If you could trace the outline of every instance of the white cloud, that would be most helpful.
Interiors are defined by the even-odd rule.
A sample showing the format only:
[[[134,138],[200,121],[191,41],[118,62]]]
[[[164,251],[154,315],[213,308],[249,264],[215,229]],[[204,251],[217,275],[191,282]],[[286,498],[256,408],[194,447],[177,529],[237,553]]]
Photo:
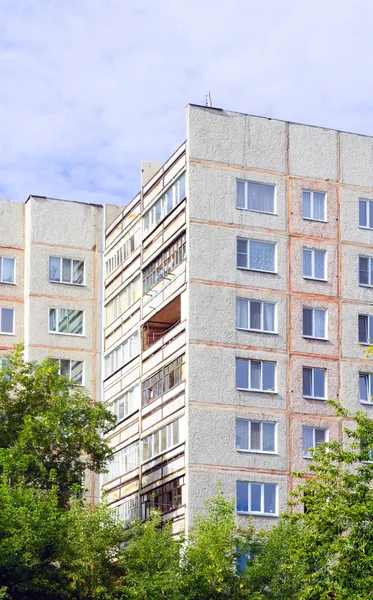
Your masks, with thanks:
[[[164,160],[185,138],[185,106],[188,102],[203,103],[206,91],[211,90],[214,105],[228,109],[373,134],[371,28],[373,5],[369,0],[314,0],[308,3],[297,0],[231,0],[227,2],[205,0],[0,0],[0,195],[24,201],[30,193],[95,202],[127,203],[139,188],[140,160]]]

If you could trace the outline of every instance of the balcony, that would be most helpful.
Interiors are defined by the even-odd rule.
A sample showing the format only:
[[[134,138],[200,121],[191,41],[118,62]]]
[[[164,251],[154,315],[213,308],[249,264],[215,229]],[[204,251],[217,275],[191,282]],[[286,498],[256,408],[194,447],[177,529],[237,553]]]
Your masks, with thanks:
[[[154,317],[144,324],[142,331],[142,337],[143,349],[144,351],[160,340],[174,327],[181,321],[181,298],[180,295],[158,312]]]

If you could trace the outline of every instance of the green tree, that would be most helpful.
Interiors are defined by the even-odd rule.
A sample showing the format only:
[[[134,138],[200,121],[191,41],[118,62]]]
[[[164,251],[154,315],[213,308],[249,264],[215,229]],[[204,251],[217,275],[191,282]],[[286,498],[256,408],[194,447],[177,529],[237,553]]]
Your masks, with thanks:
[[[139,519],[132,523],[125,533],[125,545],[118,562],[124,573],[123,584],[126,591],[125,599],[152,600],[181,600],[185,597],[181,593],[181,582],[180,560],[183,541],[183,535],[176,536],[172,535],[172,526],[170,522],[163,522],[161,514],[156,510],[152,510],[149,519],[143,522]]]
[[[219,485],[216,497],[206,502],[206,514],[197,516],[191,529],[182,559],[182,580],[184,585],[183,597],[192,600],[237,600],[247,597],[245,589],[245,581],[242,574],[237,568],[237,564],[240,554],[247,555],[254,552],[256,543],[253,529],[249,521],[245,532],[236,522],[234,502],[225,500],[221,487]]]
[[[100,429],[104,433],[110,429],[115,422],[115,417],[100,403],[93,401],[83,389],[73,385],[66,378],[59,375],[56,363],[49,359],[40,363],[24,361],[22,346],[17,346],[14,352],[6,356],[7,362],[6,366],[0,370],[0,473],[6,473],[9,481],[15,484],[21,479],[24,484],[40,489],[50,489],[50,471],[55,473],[57,490],[62,503],[67,501],[74,486],[80,485],[86,469],[98,472],[103,470],[112,453],[108,445],[99,434]]]

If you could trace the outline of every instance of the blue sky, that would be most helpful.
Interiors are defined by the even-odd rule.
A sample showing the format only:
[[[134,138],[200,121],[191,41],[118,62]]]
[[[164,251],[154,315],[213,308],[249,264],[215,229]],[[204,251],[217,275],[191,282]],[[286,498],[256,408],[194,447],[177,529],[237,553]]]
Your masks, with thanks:
[[[203,104],[206,92],[210,89],[214,105],[226,109],[296,121],[373,135],[373,46],[372,42],[373,2],[369,0],[228,0],[0,0],[0,197],[24,201],[30,193],[90,202],[126,204],[139,189],[140,160],[165,160],[185,138],[185,107],[189,102]]]

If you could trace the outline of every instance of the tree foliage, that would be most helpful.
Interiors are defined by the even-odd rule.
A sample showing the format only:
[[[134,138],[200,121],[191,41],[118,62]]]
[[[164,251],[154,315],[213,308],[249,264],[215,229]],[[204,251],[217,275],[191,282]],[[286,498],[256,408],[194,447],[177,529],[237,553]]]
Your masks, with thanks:
[[[53,470],[55,477],[54,482],[61,502],[65,502],[69,497],[74,486],[81,485],[85,469],[98,472],[104,469],[112,453],[108,445],[99,434],[100,429],[104,432],[113,426],[115,418],[101,403],[93,401],[83,389],[73,385],[64,377],[59,375],[56,363],[49,359],[40,363],[24,361],[22,347],[18,345],[13,353],[6,356],[7,364],[0,371],[0,473],[6,473],[9,481],[16,485],[21,480],[23,484],[39,489],[51,489],[50,474]]]

